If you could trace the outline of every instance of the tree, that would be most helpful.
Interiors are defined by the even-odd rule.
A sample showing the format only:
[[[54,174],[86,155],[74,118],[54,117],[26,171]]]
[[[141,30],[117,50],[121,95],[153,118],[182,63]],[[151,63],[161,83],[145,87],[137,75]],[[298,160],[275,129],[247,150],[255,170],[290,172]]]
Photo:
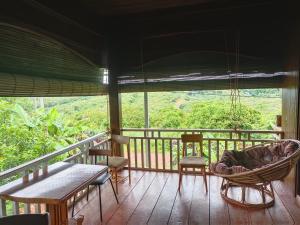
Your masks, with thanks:
[[[168,106],[168,107],[160,109],[158,112],[152,114],[150,118],[150,121],[151,127],[160,128],[178,128],[182,127],[184,115],[182,111],[181,110],[171,106]]]
[[[232,129],[234,125],[232,121],[232,117],[230,109],[230,104],[224,104],[224,102],[218,101],[206,101],[202,102],[193,104],[190,109],[186,116],[186,127],[192,128],[215,129]],[[262,124],[263,117],[261,113],[245,105],[241,105],[239,129],[258,129],[263,127]]]

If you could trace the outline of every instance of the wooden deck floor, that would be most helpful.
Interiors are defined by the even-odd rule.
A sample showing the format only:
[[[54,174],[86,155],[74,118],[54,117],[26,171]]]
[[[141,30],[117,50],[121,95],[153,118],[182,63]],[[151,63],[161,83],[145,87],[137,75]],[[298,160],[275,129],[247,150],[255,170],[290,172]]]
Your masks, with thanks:
[[[120,205],[116,204],[109,182],[103,187],[102,195],[103,209],[103,224],[115,225],[124,224],[137,225],[150,224],[154,225],[167,224],[213,224],[217,225],[228,224],[246,224],[259,225],[276,224],[280,225],[291,224],[300,224],[300,205],[291,193],[286,192],[282,183],[278,182],[274,184],[276,191],[276,198],[275,205],[269,209],[259,210],[242,209],[231,205],[224,202],[219,193],[219,189],[221,182],[220,178],[213,176],[209,176],[209,191],[206,195],[202,177],[188,176],[184,176],[183,183],[183,187],[181,193],[177,192],[178,175],[170,173],[163,173],[132,171],[132,183],[130,187],[127,182],[119,186],[119,197]],[[100,220],[99,209],[98,193],[94,190],[90,195],[89,203],[84,199],[77,203],[75,210],[76,214],[85,216],[84,225],[97,225],[101,224]],[[258,193],[248,192],[247,196],[254,201],[261,198]]]

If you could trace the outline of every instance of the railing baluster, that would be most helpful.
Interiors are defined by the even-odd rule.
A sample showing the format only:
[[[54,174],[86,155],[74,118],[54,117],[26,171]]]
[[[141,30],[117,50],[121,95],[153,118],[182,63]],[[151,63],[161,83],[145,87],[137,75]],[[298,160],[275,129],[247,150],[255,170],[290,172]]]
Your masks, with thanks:
[[[158,147],[157,138],[155,138],[155,159],[156,171],[159,167],[158,166]]]
[[[152,159],[151,150],[150,140],[151,141],[150,139],[147,139],[147,143],[146,141],[147,145],[148,154],[147,152],[148,158],[148,166],[150,170],[151,168],[151,157]]]
[[[179,169],[180,155],[180,139],[177,139],[177,169]]]
[[[42,205],[38,204],[33,205],[35,206],[35,213],[36,213],[40,214],[41,212],[41,206]]]
[[[208,157],[209,165],[211,164],[211,140],[208,140]],[[209,167],[209,171],[210,171],[210,167]]]
[[[165,170],[165,142],[163,138],[162,141],[162,151],[163,165],[163,170]]]
[[[38,179],[39,175],[39,167],[38,166],[34,168],[33,175],[33,179]]]
[[[30,214],[31,212],[31,204],[26,204],[25,202],[24,207],[24,213],[26,214]]]
[[[42,166],[42,173],[43,175],[47,175],[48,173],[48,162],[45,162]]]
[[[169,146],[170,144],[169,148],[170,146],[170,170],[173,170],[173,163],[172,150],[172,139],[169,140]]]
[[[136,138],[132,139],[134,140],[134,152],[135,164],[135,168],[137,168],[138,167],[137,162],[137,142]]]
[[[18,202],[13,202],[13,214],[15,215],[19,215],[20,207]]]
[[[141,154],[142,168],[144,168],[144,143],[142,138],[141,140]]]
[[[220,142],[221,141],[217,140],[216,153],[217,161],[219,161],[219,157],[220,151],[219,153],[220,149]]]
[[[7,215],[6,210],[6,201],[2,199],[0,199],[0,217],[3,217]]]

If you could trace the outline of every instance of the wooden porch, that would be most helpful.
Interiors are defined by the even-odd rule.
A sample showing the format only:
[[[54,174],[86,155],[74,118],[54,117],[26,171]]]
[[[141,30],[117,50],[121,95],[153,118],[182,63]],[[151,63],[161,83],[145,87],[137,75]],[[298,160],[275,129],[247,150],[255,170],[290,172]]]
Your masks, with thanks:
[[[208,176],[209,190],[206,195],[202,177],[198,176],[184,176],[181,193],[177,192],[178,178],[178,173],[132,171],[132,183],[130,187],[127,182],[120,184],[119,193],[119,205],[115,203],[112,191],[109,184],[104,185],[102,193],[103,209],[103,224],[109,224],[113,225],[124,224],[130,224],[134,225],[151,224],[155,225],[164,224],[246,224],[259,225],[276,224],[280,225],[291,224],[300,224],[300,202],[285,186],[284,182],[274,182],[276,197],[275,205],[271,208],[259,210],[244,209],[227,204],[220,196],[219,190],[222,180],[215,176]],[[89,202],[84,198],[76,204],[75,211],[76,215],[85,215],[84,225],[96,225],[101,224],[99,211],[98,192],[92,191]],[[258,192],[250,191],[246,191],[247,197],[253,201],[262,201]],[[237,194],[233,192],[232,195]]]

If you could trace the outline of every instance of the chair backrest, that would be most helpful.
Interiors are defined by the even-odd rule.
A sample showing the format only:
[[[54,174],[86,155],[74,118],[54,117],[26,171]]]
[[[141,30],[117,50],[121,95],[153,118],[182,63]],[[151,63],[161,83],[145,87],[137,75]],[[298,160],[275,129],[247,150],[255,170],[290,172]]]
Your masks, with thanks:
[[[89,156],[94,156],[94,160],[96,164],[97,160],[97,156],[106,156],[106,161],[108,166],[108,156],[118,156],[117,149],[117,144],[123,145],[127,145],[127,150],[128,160],[130,157],[130,137],[126,136],[116,135],[111,135],[111,149],[109,146],[108,149],[99,149],[98,146],[95,146],[89,149]]]
[[[131,139],[127,136],[115,135],[111,135],[112,140],[118,144],[125,144],[125,145],[129,144],[130,140]]]
[[[35,225],[50,225],[50,223],[49,214],[47,213],[43,214],[26,214],[9,216],[1,218],[0,219],[0,225],[22,225],[26,224]]]
[[[111,135],[112,145],[112,151],[113,151],[112,155],[120,155],[120,154],[122,155],[123,154],[116,149],[118,149],[117,146],[120,145],[126,145],[127,147],[127,154],[129,155],[130,153],[130,137],[126,136],[118,135]],[[129,156],[127,157],[129,158]]]
[[[199,146],[199,153],[202,158],[203,154],[203,135],[201,134],[182,134],[181,136],[181,140],[183,144],[183,146],[182,157],[187,156],[187,143],[192,143],[193,145],[193,150],[197,147],[195,146],[198,142]]]

